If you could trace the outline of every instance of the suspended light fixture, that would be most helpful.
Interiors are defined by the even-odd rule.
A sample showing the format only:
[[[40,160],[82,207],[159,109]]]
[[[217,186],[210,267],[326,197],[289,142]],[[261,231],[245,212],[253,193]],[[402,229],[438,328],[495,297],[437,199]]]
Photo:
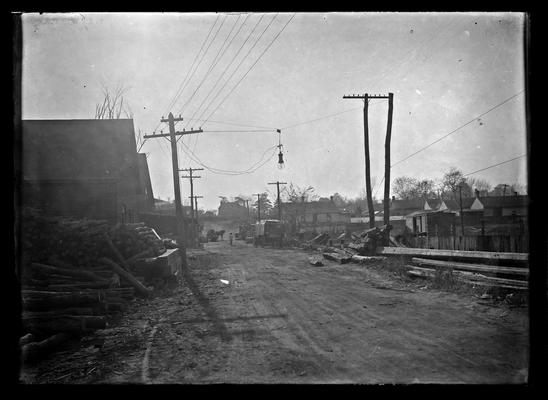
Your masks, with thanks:
[[[279,143],[277,147],[279,148],[278,159],[278,169],[283,169],[285,165],[284,166],[283,151],[283,146],[281,143],[281,131],[280,129],[276,129],[279,134]]]

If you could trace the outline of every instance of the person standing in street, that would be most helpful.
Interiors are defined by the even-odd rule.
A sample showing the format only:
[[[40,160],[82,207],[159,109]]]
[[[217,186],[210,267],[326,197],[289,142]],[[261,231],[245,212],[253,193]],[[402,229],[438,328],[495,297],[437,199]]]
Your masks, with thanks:
[[[230,246],[234,245],[233,244],[233,234],[234,233],[230,232],[229,237]]]

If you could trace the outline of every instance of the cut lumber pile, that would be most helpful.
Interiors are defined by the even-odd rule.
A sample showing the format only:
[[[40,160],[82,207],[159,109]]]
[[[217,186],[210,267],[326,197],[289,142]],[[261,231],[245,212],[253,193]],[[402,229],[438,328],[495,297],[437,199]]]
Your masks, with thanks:
[[[21,245],[23,259],[21,271],[22,322],[25,334],[21,340],[25,360],[33,359],[55,348],[67,338],[82,335],[107,326],[109,318],[121,311],[137,296],[146,297],[151,296],[151,288],[145,286],[135,275],[135,263],[145,257],[155,257],[166,252],[162,239],[156,233],[142,224],[110,224],[106,221],[88,220],[78,220],[61,217],[47,217],[32,209],[24,209],[22,214]]]
[[[451,258],[478,259],[492,260],[509,261],[519,261],[528,262],[528,253],[489,252],[483,251],[474,251],[440,250],[416,248],[390,247],[379,247],[375,250],[377,255],[394,255],[411,256],[428,257]]]
[[[497,274],[503,274],[525,276],[529,275],[529,269],[526,267],[511,267],[495,266],[480,264],[474,264],[450,261],[433,260],[420,258],[412,258],[412,263],[419,265],[424,265],[457,270]]]
[[[410,269],[407,273],[411,276],[416,276],[428,278],[434,278],[439,275],[444,274],[448,274],[454,277],[458,280],[475,285],[494,287],[501,287],[522,290],[527,290],[528,286],[527,278],[529,274],[528,267],[515,267],[497,266],[449,261],[434,260],[414,257],[412,260],[413,265],[407,265]]]
[[[429,278],[434,278],[442,274],[449,274],[458,280],[476,285],[524,290],[528,288],[527,278],[529,274],[528,264],[528,253],[522,253],[443,250],[396,247],[378,247],[375,254],[383,255],[416,256],[411,259],[413,265],[409,265],[408,275]],[[482,264],[481,261],[491,263],[495,262],[499,264],[508,263],[512,266]]]
[[[146,250],[152,251],[155,257],[166,251],[163,242],[151,229],[139,224],[110,224],[106,221],[100,220],[75,219],[64,217],[43,216],[39,211],[28,208],[22,210],[21,243],[25,257],[29,257],[32,261],[48,264],[53,257],[71,266],[92,268],[97,266],[97,260],[101,257],[107,257],[112,258],[120,262],[120,257],[126,260]]]
[[[486,276],[481,274],[472,273],[463,271],[451,271],[451,274],[458,280],[469,284],[493,287],[500,287],[521,290],[528,290],[528,284],[526,281],[510,279],[506,279]],[[410,269],[407,271],[408,275],[429,278],[435,278],[439,270],[428,268],[424,268],[408,265]]]

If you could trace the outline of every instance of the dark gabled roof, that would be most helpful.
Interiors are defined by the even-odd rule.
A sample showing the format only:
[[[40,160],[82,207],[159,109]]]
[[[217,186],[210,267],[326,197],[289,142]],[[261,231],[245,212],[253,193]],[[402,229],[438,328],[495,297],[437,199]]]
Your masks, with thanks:
[[[424,207],[424,198],[413,198],[415,199],[393,200],[391,203],[391,210],[398,210],[419,209],[423,209]]]
[[[432,210],[436,210],[441,204],[441,199],[437,198],[432,198],[434,199],[428,199],[426,200],[431,208]]]
[[[139,174],[139,164],[136,148],[133,120],[129,119],[113,119],[109,120],[91,119],[81,120],[22,120],[22,173],[25,180],[111,178],[119,179],[118,189],[120,194],[135,194],[144,192]]]
[[[306,212],[325,213],[342,213],[343,211],[337,208],[333,202],[329,201],[325,201],[321,201],[303,202],[287,203],[282,203],[282,211],[291,213],[298,212],[302,212],[303,208]]]
[[[529,203],[529,199],[527,195],[515,195],[513,196],[492,196],[480,197],[479,201],[483,204],[484,208],[511,207],[527,207]]]
[[[459,200],[449,199],[444,199],[444,203],[445,203],[449,210],[459,211],[460,209],[460,198]],[[465,198],[462,198],[462,206],[463,210],[465,209],[469,209],[475,201],[476,197],[469,197]]]

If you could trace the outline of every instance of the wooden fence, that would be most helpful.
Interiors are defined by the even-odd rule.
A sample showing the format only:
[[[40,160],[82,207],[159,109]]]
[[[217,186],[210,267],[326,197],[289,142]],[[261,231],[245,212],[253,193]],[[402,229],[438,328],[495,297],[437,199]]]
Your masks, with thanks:
[[[411,247],[420,248],[454,250],[477,251],[505,252],[524,253],[529,253],[529,244],[528,235],[518,235],[514,236],[506,235],[467,235],[463,236],[457,235],[451,235],[449,236],[435,236],[415,237],[410,240]]]

